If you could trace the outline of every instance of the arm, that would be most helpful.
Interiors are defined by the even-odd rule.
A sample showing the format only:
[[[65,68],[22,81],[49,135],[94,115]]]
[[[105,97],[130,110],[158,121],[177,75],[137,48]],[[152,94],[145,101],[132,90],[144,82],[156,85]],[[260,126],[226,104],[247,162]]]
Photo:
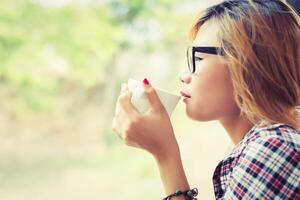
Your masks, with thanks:
[[[173,193],[178,189],[182,190],[183,191],[190,189],[189,186],[184,170],[181,159],[179,151],[177,152],[179,153],[175,153],[174,156],[169,156],[169,158],[164,158],[166,159],[160,158],[156,158],[156,162],[158,166],[162,182],[163,182],[164,187],[166,195],[172,194]],[[184,200],[184,197],[180,196],[181,197],[173,197],[172,200]]]
[[[132,105],[130,100],[132,95],[125,84],[119,97],[116,108],[116,112],[113,124],[113,129],[117,134],[127,145],[143,149],[152,154],[157,162],[162,181],[167,195],[173,194],[178,189],[184,191],[189,189],[189,187],[182,164],[178,144],[174,134],[173,128],[167,112],[161,103],[153,87],[149,85],[145,87],[145,93],[148,97],[151,108],[145,113],[141,114]],[[183,197],[172,197],[172,200],[179,200],[184,199]]]

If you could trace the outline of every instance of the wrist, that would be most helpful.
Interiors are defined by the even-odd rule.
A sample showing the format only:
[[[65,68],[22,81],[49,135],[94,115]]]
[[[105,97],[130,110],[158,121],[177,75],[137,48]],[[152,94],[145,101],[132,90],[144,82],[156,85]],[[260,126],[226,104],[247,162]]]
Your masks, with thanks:
[[[184,171],[180,154],[178,149],[178,151],[171,151],[174,153],[167,155],[169,156],[163,156],[155,157],[160,173],[161,177],[165,190],[165,194],[168,195],[173,193],[177,190],[185,191],[189,189],[189,185]],[[181,200],[183,198],[180,196],[176,197],[173,197],[172,200],[175,199]]]
[[[180,161],[181,164],[181,157],[179,148],[178,146],[176,147],[172,150],[168,150],[168,153],[161,153],[154,155],[153,153],[153,155],[155,159],[158,164],[168,164],[168,163],[172,164],[172,163]]]
[[[185,191],[177,190],[172,194],[171,194],[166,197],[162,199],[164,200],[168,200],[172,199],[173,200],[173,199],[180,200],[184,199],[185,200],[196,200],[196,198],[195,198],[198,194],[198,189],[196,188],[192,188],[194,189],[190,189]]]

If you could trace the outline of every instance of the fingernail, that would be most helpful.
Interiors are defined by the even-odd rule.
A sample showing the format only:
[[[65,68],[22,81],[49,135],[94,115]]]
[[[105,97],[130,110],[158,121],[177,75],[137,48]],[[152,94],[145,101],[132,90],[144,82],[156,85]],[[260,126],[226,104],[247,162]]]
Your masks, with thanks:
[[[146,77],[143,81],[143,82],[145,86],[150,85],[149,81],[148,81]]]

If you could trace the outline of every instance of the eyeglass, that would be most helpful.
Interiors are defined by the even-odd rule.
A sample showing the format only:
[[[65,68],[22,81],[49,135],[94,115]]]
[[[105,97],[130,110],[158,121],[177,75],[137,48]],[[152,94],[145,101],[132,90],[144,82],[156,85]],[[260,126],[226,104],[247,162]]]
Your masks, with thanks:
[[[187,60],[189,69],[191,73],[195,73],[196,69],[196,59],[199,60],[203,60],[200,58],[195,56],[195,54],[196,52],[209,54],[218,55],[223,55],[222,49],[219,47],[201,47],[189,46],[187,50]]]

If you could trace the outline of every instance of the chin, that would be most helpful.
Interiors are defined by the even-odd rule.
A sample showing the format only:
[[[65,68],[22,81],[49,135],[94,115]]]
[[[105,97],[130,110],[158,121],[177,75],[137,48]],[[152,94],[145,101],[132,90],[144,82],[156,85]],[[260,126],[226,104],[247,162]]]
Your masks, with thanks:
[[[207,113],[197,111],[199,112],[196,111],[198,110],[186,110],[186,113],[189,118],[196,121],[206,122],[216,120],[216,117],[214,117],[211,115]]]

